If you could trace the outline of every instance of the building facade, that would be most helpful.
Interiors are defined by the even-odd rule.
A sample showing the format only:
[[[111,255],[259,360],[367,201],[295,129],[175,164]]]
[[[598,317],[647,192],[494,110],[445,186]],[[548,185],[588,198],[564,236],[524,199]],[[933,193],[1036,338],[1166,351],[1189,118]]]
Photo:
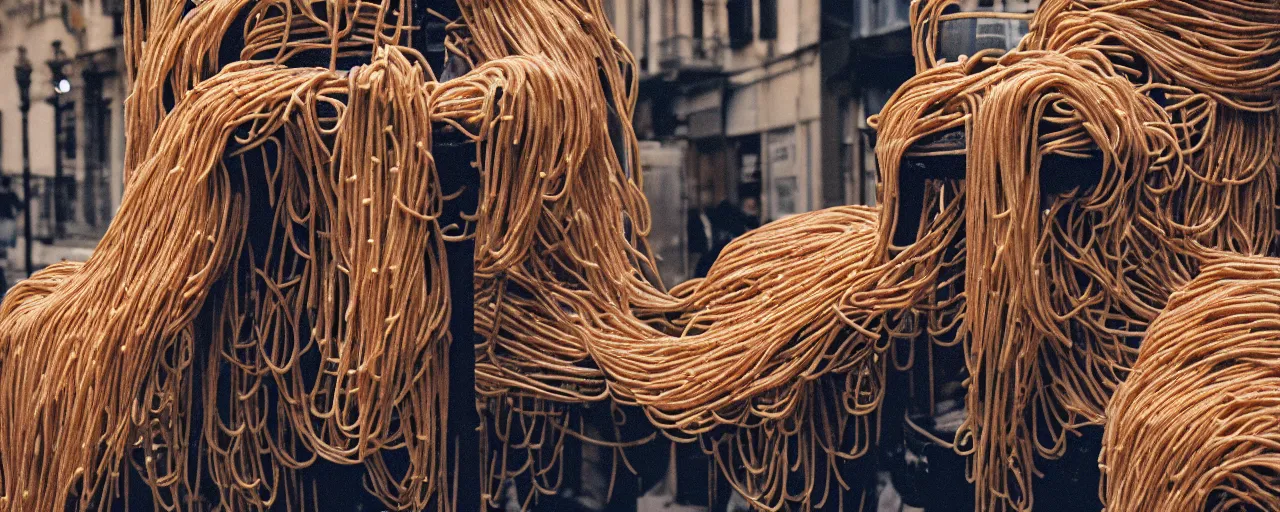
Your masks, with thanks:
[[[30,144],[31,204],[36,265],[42,266],[64,258],[84,258],[84,254],[67,254],[67,248],[89,248],[101,236],[118,206],[123,189],[124,120],[123,103],[128,91],[121,44],[123,28],[123,0],[2,0],[0,6],[0,93],[0,169],[21,194],[24,162],[22,152],[23,128],[15,70],[21,48],[31,66],[27,136]]]
[[[835,100],[850,83],[842,74],[849,54],[848,3],[825,0],[605,0],[618,35],[637,57],[641,85],[634,126],[642,143],[642,165],[649,171],[648,182],[656,171],[669,191],[676,180],[679,196],[659,195],[658,183],[648,195],[654,203],[655,231],[652,237],[665,280],[678,282],[689,276],[701,248],[689,246],[684,232],[687,212],[711,208],[725,200],[735,204],[757,198],[762,221],[849,202],[844,167],[839,162],[843,123]],[[662,226],[678,227],[676,234],[659,231]]]
[[[868,117],[880,111],[894,91],[914,74],[909,23],[911,0],[605,0],[617,33],[638,59],[640,87],[634,127],[642,143],[642,164],[651,175],[660,174],[649,192],[655,214],[654,244],[668,282],[689,278],[700,247],[674,227],[686,225],[677,215],[711,207],[723,200],[740,204],[746,197],[759,197],[761,220],[775,220],[792,214],[843,204],[875,204],[877,169]],[[1026,31],[1026,21],[993,18],[946,21],[940,28],[941,56],[954,58],[987,47],[1012,47]],[[1033,12],[1039,0],[961,0],[951,9],[968,12]],[[682,191],[679,196],[662,195],[672,188]]]

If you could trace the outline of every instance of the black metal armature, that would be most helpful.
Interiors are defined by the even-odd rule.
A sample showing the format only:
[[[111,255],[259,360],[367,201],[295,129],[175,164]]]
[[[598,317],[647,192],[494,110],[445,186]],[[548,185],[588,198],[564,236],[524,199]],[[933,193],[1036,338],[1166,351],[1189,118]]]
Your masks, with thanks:
[[[450,485],[448,496],[453,497],[455,512],[476,512],[481,509],[479,420],[475,390],[474,273],[475,242],[473,238],[446,244],[446,256],[449,272],[451,313],[449,323],[451,338],[449,350],[448,439],[447,477],[442,485]],[[454,133],[441,130],[434,138],[433,150],[443,191],[447,194],[460,192],[458,197],[446,203],[441,219],[441,226],[453,225],[466,226],[461,214],[475,213],[479,198],[480,181],[478,173],[469,165],[475,154],[474,143]]]
[[[894,394],[886,398],[882,411],[885,419],[881,448],[896,489],[906,504],[927,509],[967,509],[973,506],[973,486],[965,480],[965,458],[946,446],[935,443],[935,439],[950,441],[954,433],[936,430],[932,420],[935,411],[929,411],[922,396],[905,396]],[[958,181],[966,179],[967,141],[963,130],[955,130],[926,138],[907,152],[899,170],[899,206],[894,233],[896,245],[903,246],[914,242],[918,237],[926,185],[932,181]],[[1093,490],[1098,478],[1097,457],[1100,449],[1101,427],[1091,427],[1080,430],[1080,438],[1070,445],[1062,459],[1036,462],[1045,476],[1034,482],[1035,493],[1075,497],[1057,502],[1037,503],[1037,510],[1063,511],[1102,508]],[[1095,150],[1085,159],[1048,154],[1041,163],[1041,195],[1046,198],[1092,187],[1101,180],[1101,154]],[[934,376],[940,382],[953,382],[956,387],[967,377],[963,352],[958,348],[933,350]],[[925,372],[916,372],[916,376],[894,371],[887,386],[896,389],[925,389],[933,384]],[[912,341],[916,350],[927,350],[932,341],[926,336]]]
[[[446,244],[446,259],[449,270],[451,312],[449,322],[451,338],[449,349],[449,390],[448,399],[446,479],[440,485],[449,487],[436,495],[438,499],[449,499],[455,512],[477,512],[482,509],[480,459],[481,455],[480,426],[475,390],[474,272],[475,241],[471,238]],[[476,155],[474,143],[451,128],[440,124],[433,132],[433,154],[444,195],[460,193],[454,200],[446,202],[440,221],[441,226],[455,225],[474,230],[463,217],[475,213],[479,203],[480,175],[470,164]],[[414,25],[421,28],[413,34],[411,44],[426,57],[442,83],[465,73],[460,59],[448,59],[444,45],[446,19],[456,19],[462,14],[454,1],[414,0]]]

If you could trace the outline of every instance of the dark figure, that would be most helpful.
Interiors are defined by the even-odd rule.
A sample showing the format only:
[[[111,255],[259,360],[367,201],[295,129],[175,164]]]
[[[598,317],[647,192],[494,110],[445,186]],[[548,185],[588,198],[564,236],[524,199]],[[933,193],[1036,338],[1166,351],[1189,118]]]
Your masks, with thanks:
[[[711,247],[712,225],[708,209],[704,208],[695,208],[688,211],[687,227],[688,235],[688,253],[696,255],[705,254]]]
[[[757,182],[741,183],[738,188],[738,195],[741,205],[741,212],[744,217],[744,222],[747,230],[752,230],[758,228],[762,224],[761,219],[761,185]]]
[[[743,221],[747,231],[759,228],[761,224],[760,219],[760,200],[758,196],[747,196],[742,198],[742,204],[741,211],[743,215]]]
[[[734,239],[744,234],[750,229],[749,222],[758,225],[758,218],[752,222],[749,216],[740,208],[729,201],[725,200],[708,213],[712,226],[712,234],[709,250],[703,254],[696,265],[694,277],[706,277],[711,266],[725,247]]]
[[[12,188],[12,177],[0,177],[0,264],[0,286],[0,298],[7,292],[9,285],[5,271],[8,266],[7,258],[10,250],[16,246],[17,234],[17,215],[22,212],[22,201]]]

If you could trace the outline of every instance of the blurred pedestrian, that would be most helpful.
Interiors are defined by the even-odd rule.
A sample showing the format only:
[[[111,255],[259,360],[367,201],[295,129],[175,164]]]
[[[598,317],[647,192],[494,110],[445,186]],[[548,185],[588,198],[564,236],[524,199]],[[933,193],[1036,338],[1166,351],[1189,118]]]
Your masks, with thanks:
[[[759,228],[761,224],[760,217],[760,200],[758,196],[747,196],[742,199],[742,205],[741,210],[744,217],[744,224],[747,230],[753,230]]]
[[[699,260],[695,268],[694,277],[705,277],[712,265],[726,246],[736,238],[746,233],[749,229],[750,217],[738,206],[726,199],[722,201],[712,210],[707,214],[710,218],[712,235],[709,249]],[[758,225],[758,219],[754,223]]]
[[[0,178],[0,298],[9,288],[6,271],[10,264],[8,260],[10,251],[16,246],[17,234],[17,215],[22,212],[23,205],[21,199],[13,190],[11,177],[5,176]]]
[[[711,247],[711,241],[713,234],[713,228],[710,213],[714,199],[712,193],[708,190],[701,190],[697,207],[688,210],[687,228],[688,252],[696,258],[708,252]]]

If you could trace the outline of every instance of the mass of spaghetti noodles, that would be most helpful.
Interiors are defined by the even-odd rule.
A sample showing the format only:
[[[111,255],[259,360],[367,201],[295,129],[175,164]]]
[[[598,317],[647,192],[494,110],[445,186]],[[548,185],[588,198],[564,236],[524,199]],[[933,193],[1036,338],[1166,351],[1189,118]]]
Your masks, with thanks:
[[[208,0],[197,3],[130,1],[125,43],[132,89],[127,105],[127,187],[118,215],[88,262],[51,265],[15,287],[0,309],[0,510],[106,509],[142,480],[158,510],[321,508],[310,469],[323,464],[363,467],[360,485],[390,510],[450,509],[457,500],[497,501],[510,480],[531,483],[524,505],[561,487],[565,441],[597,443],[613,452],[613,470],[630,469],[626,451],[661,437],[702,446],[720,477],[759,510],[822,508],[855,488],[841,468],[874,447],[887,372],[894,345],[919,338],[964,349],[968,413],[953,446],[968,458],[979,510],[1031,509],[1038,459],[1059,457],[1079,428],[1108,422],[1108,498],[1117,510],[1141,510],[1165,488],[1141,471],[1158,446],[1131,432],[1150,424],[1147,409],[1203,378],[1207,398],[1201,413],[1237,423],[1220,436],[1206,423],[1187,443],[1222,442],[1240,457],[1218,487],[1187,477],[1187,496],[1220,493],[1225,503],[1273,503],[1248,493],[1275,476],[1267,397],[1235,385],[1266,386],[1260,357],[1226,330],[1203,334],[1225,363],[1184,370],[1195,315],[1237,315],[1241,306],[1170,294],[1232,277],[1206,260],[1212,249],[1256,256],[1275,253],[1280,129],[1280,5],[1275,0],[1044,0],[1017,49],[938,60],[938,25],[957,16],[950,0],[916,0],[911,11],[918,75],[898,91],[877,118],[881,207],[844,206],[789,217],[735,239],[705,277],[665,288],[645,240],[651,227],[632,119],[639,84],[635,60],[613,33],[600,0],[463,0],[442,38],[457,74],[444,81],[412,43],[424,16],[405,0]],[[482,423],[483,496],[454,496],[448,438],[450,279],[446,246],[473,240],[476,392]],[[444,132],[475,145],[466,169],[480,179],[479,206],[447,224],[443,213],[460,194],[444,188],[433,142]],[[903,166],[934,138],[963,133],[964,177],[925,180],[920,190],[904,190]],[[1143,347],[1149,328],[1169,304],[1170,333]],[[585,429],[582,410],[608,410],[608,429]],[[1135,370],[1141,379],[1108,410],[1117,387]],[[935,364],[913,354],[898,369]]]
[[[1102,460],[1105,480],[1104,495],[1108,510],[1275,510],[1280,508],[1280,259],[1220,255],[1209,260],[1200,276],[1171,296],[1169,307],[1154,321],[1143,344],[1142,353],[1125,384],[1119,388],[1107,410],[1109,418]]]
[[[980,510],[1033,508],[1036,459],[1061,457],[1070,438],[1086,425],[1103,425],[1107,403],[1134,363],[1148,326],[1165,307],[1170,294],[1198,274],[1203,246],[1252,256],[1275,253],[1277,173],[1280,167],[1280,2],[1177,0],[1166,1],[1046,0],[1029,20],[1030,33],[1011,51],[984,50],[952,62],[938,60],[937,44],[941,22],[988,13],[957,13],[952,0],[913,2],[912,21],[918,74],[895,94],[878,118],[880,168],[899,169],[914,149],[947,132],[963,132],[965,168],[961,190],[964,213],[963,260],[947,277],[962,282],[953,304],[921,310],[929,324],[954,327],[926,332],[937,344],[963,342],[967,371],[967,417],[955,437],[955,450],[967,456]],[[882,176],[883,228],[894,230],[901,180],[891,172]]]

